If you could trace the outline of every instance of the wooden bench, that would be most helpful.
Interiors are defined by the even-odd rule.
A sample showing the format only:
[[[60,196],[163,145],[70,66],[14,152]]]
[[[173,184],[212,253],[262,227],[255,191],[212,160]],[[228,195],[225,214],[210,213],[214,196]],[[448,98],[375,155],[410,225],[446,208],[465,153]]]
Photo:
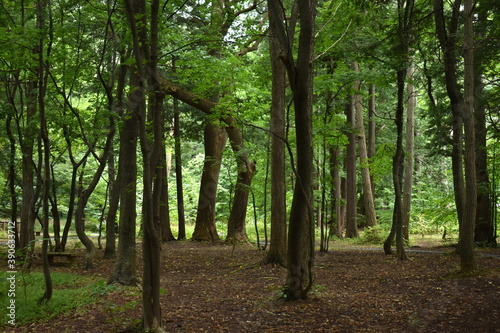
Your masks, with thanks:
[[[49,264],[53,264],[54,262],[54,258],[57,257],[66,257],[67,261],[71,263],[75,263],[76,259],[83,256],[83,255],[78,253],[60,252],[47,252]]]

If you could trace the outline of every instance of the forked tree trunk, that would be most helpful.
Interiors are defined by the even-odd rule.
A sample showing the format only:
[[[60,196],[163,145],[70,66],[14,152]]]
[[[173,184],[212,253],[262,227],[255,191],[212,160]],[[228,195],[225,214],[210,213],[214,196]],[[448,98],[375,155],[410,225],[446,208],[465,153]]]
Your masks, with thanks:
[[[110,116],[109,120],[110,120],[109,130],[103,151],[99,161],[98,167],[94,174],[92,179],[88,185],[80,194],[75,213],[75,228],[79,239],[85,247],[87,251],[85,259],[85,269],[94,269],[94,261],[96,250],[94,243],[85,233],[85,209],[91,194],[92,194],[100,180],[102,174],[107,164],[108,157],[112,144],[113,136],[114,138],[115,129],[113,116]]]
[[[313,53],[314,43],[314,29],[316,2],[307,0],[298,0],[298,9],[300,20],[300,31],[296,63],[292,53],[292,46],[286,32],[281,14],[282,8],[278,2],[270,0],[268,4],[270,19],[270,24],[274,25],[275,31],[284,53],[284,63],[287,69],[290,85],[292,90],[295,113],[297,163],[296,174],[297,180],[295,185],[290,216],[288,238],[287,267],[287,282],[283,292],[287,300],[305,299],[314,282],[314,224],[312,196],[313,182],[312,118]]]

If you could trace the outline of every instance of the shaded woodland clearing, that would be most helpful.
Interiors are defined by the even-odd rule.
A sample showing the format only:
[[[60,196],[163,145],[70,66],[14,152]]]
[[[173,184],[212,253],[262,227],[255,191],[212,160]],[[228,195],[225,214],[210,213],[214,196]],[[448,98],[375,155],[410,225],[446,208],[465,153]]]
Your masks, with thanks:
[[[161,296],[163,327],[167,332],[379,332],[500,332],[500,321],[498,302],[500,298],[500,262],[498,258],[478,256],[480,271],[475,277],[452,278],[448,275],[458,267],[459,260],[451,248],[421,248],[432,250],[444,250],[444,254],[411,252],[412,261],[400,262],[380,251],[334,249],[325,254],[316,254],[316,284],[309,300],[297,302],[278,301],[287,271],[280,267],[259,265],[265,253],[245,245],[232,246],[207,244],[189,241],[167,242],[162,247],[161,284],[164,292]],[[141,294],[138,287],[116,287],[96,299],[96,303],[78,311],[54,319],[17,328],[15,332],[132,332],[141,330]],[[81,262],[73,266],[63,263],[54,266],[53,271],[71,271],[78,274],[95,276],[96,280],[109,278],[113,266],[110,260],[103,260],[99,252],[95,270],[83,271]],[[35,271],[40,268],[39,258],[35,263]],[[487,252],[499,254],[497,249]]]

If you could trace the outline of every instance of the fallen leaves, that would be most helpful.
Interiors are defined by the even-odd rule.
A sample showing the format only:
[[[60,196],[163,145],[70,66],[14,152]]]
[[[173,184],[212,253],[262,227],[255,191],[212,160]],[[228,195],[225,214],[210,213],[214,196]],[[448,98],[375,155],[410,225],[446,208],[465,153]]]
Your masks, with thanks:
[[[478,258],[484,273],[468,278],[446,278],[457,263],[446,255],[412,253],[413,261],[399,264],[378,251],[336,250],[316,258],[316,287],[308,300],[297,302],[284,302],[278,300],[287,270],[274,266],[260,266],[264,253],[244,245],[238,245],[232,257],[232,246],[213,245],[186,241],[163,244],[161,288],[166,292],[161,297],[164,329],[169,332],[396,332],[499,332],[500,322],[498,303],[500,296],[500,263],[498,259]],[[43,332],[132,332],[140,330],[141,307],[140,293],[133,290],[117,290],[104,296],[100,303],[88,308],[86,313],[71,315],[17,329],[16,332],[30,331]],[[99,274],[109,274],[113,266],[110,262],[99,259]],[[116,310],[108,308],[113,303]]]

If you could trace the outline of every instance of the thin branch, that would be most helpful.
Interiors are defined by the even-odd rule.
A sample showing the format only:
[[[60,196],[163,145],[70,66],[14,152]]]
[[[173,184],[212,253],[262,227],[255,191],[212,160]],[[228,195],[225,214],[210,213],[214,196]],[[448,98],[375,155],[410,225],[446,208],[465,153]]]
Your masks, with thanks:
[[[330,46],[323,52],[318,55],[318,56],[314,58],[313,62],[316,61],[324,55],[331,49],[335,46],[341,41],[348,31],[352,22],[352,19],[351,19],[348,25],[340,37]]]

